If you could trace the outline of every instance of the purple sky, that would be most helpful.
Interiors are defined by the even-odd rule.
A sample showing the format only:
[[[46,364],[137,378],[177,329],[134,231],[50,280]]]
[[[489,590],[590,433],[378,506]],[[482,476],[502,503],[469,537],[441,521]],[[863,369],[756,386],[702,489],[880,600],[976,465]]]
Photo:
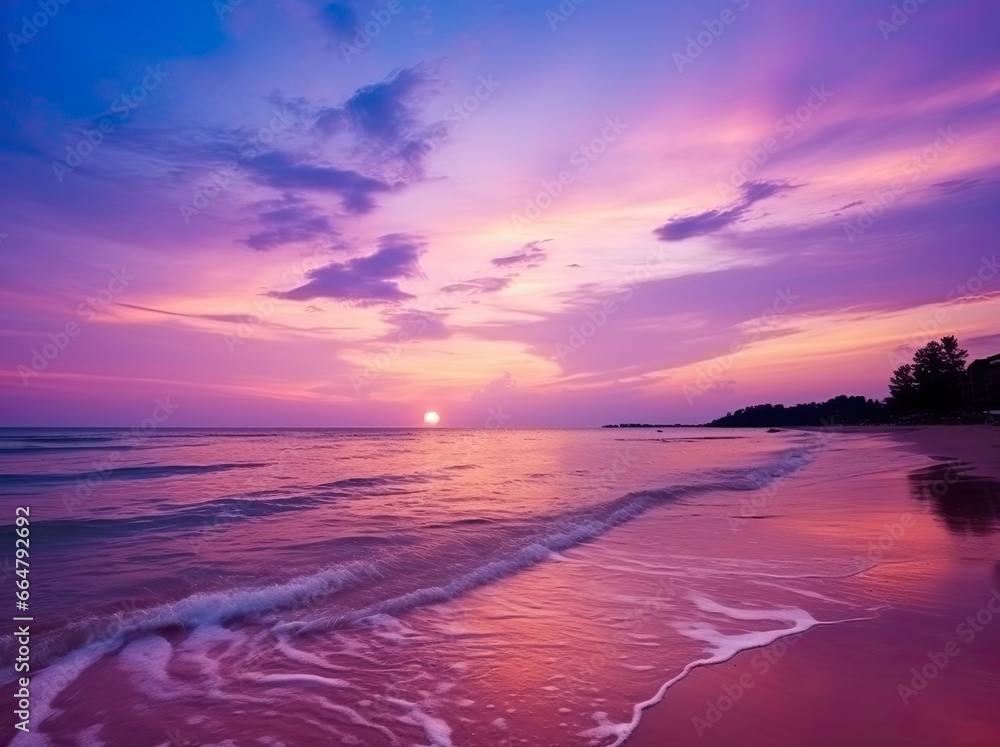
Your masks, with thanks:
[[[956,334],[974,357],[1000,352],[1000,140],[1000,8],[993,2],[728,2],[313,2],[71,2],[49,4],[5,2],[0,238],[0,425],[131,425],[149,416],[160,397],[179,405],[166,425],[413,425],[433,409],[451,426],[593,425],[617,421],[701,422],[750,403],[821,400],[842,393],[884,397],[890,371],[930,335]]]

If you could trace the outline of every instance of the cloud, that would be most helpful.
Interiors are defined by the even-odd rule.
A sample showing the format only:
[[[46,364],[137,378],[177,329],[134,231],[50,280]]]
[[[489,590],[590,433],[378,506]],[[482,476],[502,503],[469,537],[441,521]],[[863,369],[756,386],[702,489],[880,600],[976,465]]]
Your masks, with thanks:
[[[351,125],[361,134],[383,144],[397,144],[404,141],[421,126],[417,114],[417,108],[436,87],[437,79],[432,65],[422,64],[416,66],[395,71],[382,82],[359,88],[345,103],[344,112]]]
[[[931,185],[950,194],[963,191],[974,187],[981,184],[981,180],[976,178],[960,178],[936,183]]]
[[[331,332],[354,331],[353,327],[342,327],[324,326],[303,328],[275,322],[271,319],[263,318],[258,313],[244,314],[204,314],[177,312],[121,302],[116,302],[115,306],[166,316],[216,322],[227,324],[248,324],[256,326],[265,325],[276,330],[287,331],[298,333],[321,333],[326,334]],[[315,307],[307,307],[306,311],[322,311]]]
[[[344,209],[351,214],[365,214],[371,212],[376,206],[374,195],[391,192],[394,187],[383,181],[363,175],[356,171],[341,169],[330,166],[308,164],[294,161],[288,154],[276,150],[256,157],[249,165],[259,180],[268,185],[280,189],[301,189],[335,193],[341,197]]]
[[[475,390],[470,397],[471,401],[484,407],[502,405],[518,392],[516,385],[516,381],[509,372],[503,372],[500,376],[490,381],[481,389]]]
[[[477,294],[492,293],[501,291],[508,287],[514,281],[512,276],[505,277],[486,277],[470,279],[443,287],[441,291],[445,293],[460,293]]]
[[[236,324],[245,323],[249,323],[255,319],[252,315],[244,314],[193,314],[189,313],[175,312],[121,302],[117,302],[115,305],[123,307],[152,313],[162,315],[211,321]]]
[[[240,242],[256,250],[262,251],[286,244],[313,240],[322,237],[331,237],[337,234],[327,217],[315,207],[293,193],[285,193],[280,200],[263,201],[253,206],[259,223],[263,224],[264,228]]]
[[[769,198],[779,193],[794,188],[785,182],[751,181],[741,187],[741,195],[734,203],[724,208],[713,209],[693,215],[673,218],[665,224],[654,230],[654,234],[662,241],[670,242],[681,241],[688,238],[713,233],[728,227],[740,220],[756,202]]]
[[[400,233],[383,236],[379,240],[379,249],[367,256],[355,258],[342,263],[333,263],[309,272],[307,276],[309,282],[297,288],[283,292],[271,292],[271,296],[288,300],[307,301],[319,298],[328,298],[359,307],[366,307],[389,304],[396,304],[416,298],[400,289],[396,279],[411,278],[420,275],[418,261],[424,250],[424,244],[416,237]]]
[[[453,330],[446,324],[447,314],[437,311],[429,311],[409,309],[389,310],[382,313],[383,320],[394,329],[384,336],[383,340],[397,342],[401,341],[400,335],[405,334],[404,341],[419,340],[442,340],[450,338],[453,334]]]
[[[348,40],[352,37],[358,24],[358,17],[351,4],[340,2],[329,2],[321,9],[321,17],[329,33],[336,39],[341,41]]]
[[[382,163],[403,161],[409,168],[404,171],[404,177],[422,176],[425,157],[447,139],[448,129],[440,122],[427,124],[420,115],[420,111],[429,98],[437,91],[440,83],[438,63],[422,63],[411,67],[395,70],[382,81],[360,87],[341,106],[318,108],[312,129],[325,139],[350,132],[358,141],[355,151],[367,154],[369,160]]]
[[[496,267],[505,267],[517,265],[524,265],[530,267],[534,267],[538,266],[547,259],[547,253],[539,245],[549,240],[547,240],[530,242],[524,245],[522,249],[512,254],[492,259],[491,264]]]

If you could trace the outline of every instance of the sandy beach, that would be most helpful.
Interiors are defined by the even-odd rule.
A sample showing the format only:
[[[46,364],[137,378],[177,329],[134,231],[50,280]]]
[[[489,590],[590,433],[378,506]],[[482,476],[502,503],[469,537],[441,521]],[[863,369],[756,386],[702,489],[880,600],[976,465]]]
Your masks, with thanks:
[[[874,537],[866,554],[876,565],[860,575],[868,587],[884,595],[889,607],[872,620],[822,627],[738,654],[723,664],[701,667],[668,690],[662,702],[648,709],[627,744],[631,747],[674,745],[786,745],[983,746],[1000,744],[1000,713],[996,708],[1000,691],[1000,566],[996,531],[1000,523],[1000,429],[988,425],[881,429],[844,429],[856,433],[883,433],[900,447],[927,457],[925,467],[893,478],[907,481],[912,505],[903,505],[892,491],[867,496],[862,511],[841,501],[831,525],[842,522],[860,537]],[[841,486],[850,491],[875,489],[868,476],[846,476]],[[807,529],[792,521],[779,528],[789,541]],[[955,460],[968,464],[955,470]],[[920,508],[934,517],[928,522]]]

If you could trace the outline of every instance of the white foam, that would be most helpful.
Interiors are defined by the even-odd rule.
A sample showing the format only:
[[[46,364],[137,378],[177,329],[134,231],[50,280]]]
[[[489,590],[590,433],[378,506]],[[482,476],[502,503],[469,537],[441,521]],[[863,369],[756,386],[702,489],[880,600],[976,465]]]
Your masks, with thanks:
[[[38,730],[55,709],[54,702],[58,695],[76,680],[82,672],[108,652],[109,646],[96,644],[82,649],[78,650],[33,676],[31,689],[32,699],[31,728],[35,731],[27,732],[17,731],[10,747],[47,747],[50,743]]]
[[[393,698],[386,698],[387,701],[408,709],[408,716],[403,719],[408,723],[421,726],[430,742],[432,747],[454,747],[451,738],[451,728],[446,722],[427,713],[416,704],[404,700]]]
[[[75,738],[76,742],[75,747],[105,747],[105,742],[99,738],[99,734],[104,727],[104,724],[97,724],[80,731]]]
[[[724,662],[744,650],[765,646],[781,638],[808,630],[813,627],[870,619],[870,617],[833,621],[817,621],[807,612],[798,608],[752,609],[728,606],[699,595],[690,596],[701,611],[721,614],[734,620],[751,621],[771,620],[792,623],[791,627],[772,630],[729,635],[723,634],[710,624],[701,621],[678,626],[684,634],[708,644],[712,652],[704,658],[688,663],[679,674],[662,685],[653,697],[634,706],[631,721],[616,724],[609,720],[605,712],[592,714],[599,726],[579,732],[578,736],[600,739],[614,738],[606,747],[619,747],[637,727],[643,711],[662,700],[667,690],[697,667]]]
[[[170,698],[175,688],[166,670],[174,651],[169,642],[161,636],[147,636],[131,642],[120,651],[116,658],[116,664],[128,670],[133,685],[147,697],[160,700]]]
[[[342,669],[332,665],[323,657],[297,648],[292,646],[284,639],[280,639],[275,648],[289,659],[298,663],[316,666],[325,669]]]
[[[276,610],[323,598],[343,589],[373,571],[373,565],[366,563],[354,563],[347,565],[329,568],[315,574],[300,576],[287,581],[266,586],[199,593],[174,601],[149,608],[126,613],[119,613],[109,618],[84,622],[83,627],[88,633],[85,645],[91,643],[120,641],[123,637],[152,632],[169,627],[193,628],[207,625],[218,626],[228,621],[252,614]]]
[[[760,586],[775,588],[795,594],[840,605],[854,607],[853,603],[833,598],[818,592],[811,591],[771,582],[756,580],[750,582]]]
[[[220,671],[220,661],[251,638],[246,633],[233,631],[221,626],[207,625],[194,629],[175,649],[175,654],[181,661],[193,663],[197,668],[210,687],[217,688],[223,684],[223,677]],[[238,670],[246,666],[256,656],[254,651],[249,656],[235,663]]]
[[[351,683],[345,680],[304,673],[286,674],[250,675],[244,675],[242,679],[263,683],[303,683],[320,684],[326,686],[340,688],[352,687]]]
[[[388,737],[391,742],[396,742],[395,735],[387,728],[383,726],[372,722],[366,719],[357,711],[344,705],[336,704],[324,697],[319,696],[313,700],[320,703],[326,710],[336,713],[347,718],[351,723],[378,731]]]

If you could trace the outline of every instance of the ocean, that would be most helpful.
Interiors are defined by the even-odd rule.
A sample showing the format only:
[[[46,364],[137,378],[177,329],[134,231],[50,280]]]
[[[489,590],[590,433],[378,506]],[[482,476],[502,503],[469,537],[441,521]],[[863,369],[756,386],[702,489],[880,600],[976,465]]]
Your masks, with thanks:
[[[618,745],[634,730],[643,709],[693,668],[819,625],[844,624],[877,616],[887,601],[858,578],[881,557],[823,515],[839,481],[858,473],[895,480],[920,461],[874,437],[813,432],[703,429],[477,430],[427,429],[159,429],[143,433],[122,429],[33,429],[0,431],[3,580],[13,611],[15,508],[30,509],[30,605],[31,627],[31,732],[4,731],[14,745],[219,745]],[[17,643],[8,632],[1,641],[3,702],[13,702]],[[814,526],[796,542],[768,540],[775,519]]]

